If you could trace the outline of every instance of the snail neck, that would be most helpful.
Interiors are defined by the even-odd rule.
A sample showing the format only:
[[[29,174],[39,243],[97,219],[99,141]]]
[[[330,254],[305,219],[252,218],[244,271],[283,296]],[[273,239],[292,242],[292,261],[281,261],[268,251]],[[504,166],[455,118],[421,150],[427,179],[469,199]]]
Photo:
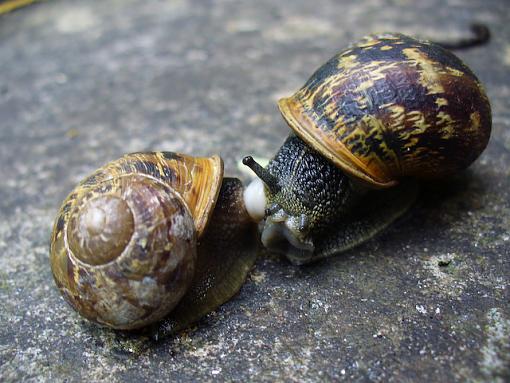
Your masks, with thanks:
[[[314,241],[320,237],[320,233],[349,213],[358,199],[359,194],[352,182],[343,172],[295,135],[291,134],[268,165],[266,170],[277,180],[278,186],[275,192],[266,187],[265,192],[266,202],[265,221],[262,237],[263,244],[271,250],[283,253],[300,252],[309,257],[315,248]]]

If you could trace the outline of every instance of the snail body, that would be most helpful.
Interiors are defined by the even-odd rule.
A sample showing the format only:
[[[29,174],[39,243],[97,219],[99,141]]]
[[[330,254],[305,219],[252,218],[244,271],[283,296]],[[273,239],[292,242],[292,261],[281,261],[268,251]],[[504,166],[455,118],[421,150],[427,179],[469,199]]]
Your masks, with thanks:
[[[488,143],[491,127],[490,104],[482,86],[471,70],[452,53],[435,44],[399,34],[371,35],[342,51],[317,70],[297,93],[278,102],[279,109],[293,132],[264,170],[248,157],[244,161],[260,177],[247,190],[258,202],[248,204],[251,215],[257,219],[265,219],[262,241],[266,247],[285,253],[294,263],[305,263],[347,249],[373,236],[402,214],[411,204],[417,189],[410,185],[409,179],[426,179],[447,177],[469,166],[481,153]],[[380,219],[377,206],[381,206],[388,219]]]
[[[239,180],[232,178],[223,178],[223,163],[219,157],[199,158],[168,152],[129,154],[104,166],[82,181],[64,202],[55,222],[50,249],[50,260],[55,281],[66,301],[83,316],[95,322],[117,329],[138,329],[170,317],[164,328],[166,332],[184,327],[223,303],[238,291],[256,256],[256,241],[254,225],[247,214],[242,199],[242,186]],[[219,241],[224,245],[221,249],[212,244],[215,235],[228,239],[239,235],[245,243]],[[216,270],[212,262],[221,262],[225,270]]]

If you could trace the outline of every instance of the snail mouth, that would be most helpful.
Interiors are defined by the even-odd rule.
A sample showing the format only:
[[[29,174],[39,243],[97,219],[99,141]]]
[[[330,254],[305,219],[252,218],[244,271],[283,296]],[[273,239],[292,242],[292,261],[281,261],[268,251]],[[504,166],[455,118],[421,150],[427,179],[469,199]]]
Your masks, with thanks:
[[[288,219],[284,221],[275,221],[270,217],[268,217],[264,226],[261,237],[262,244],[270,251],[284,255],[293,263],[299,265],[307,262],[312,257],[314,250],[314,246],[312,240],[302,235],[298,229],[294,228],[292,220]]]

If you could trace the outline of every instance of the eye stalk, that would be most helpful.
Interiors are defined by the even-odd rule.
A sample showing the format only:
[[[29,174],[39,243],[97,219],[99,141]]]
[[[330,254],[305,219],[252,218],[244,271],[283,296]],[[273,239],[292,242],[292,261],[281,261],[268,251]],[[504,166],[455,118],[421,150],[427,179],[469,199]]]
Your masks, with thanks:
[[[249,167],[264,183],[272,194],[277,194],[281,188],[276,178],[271,174],[270,174],[268,170],[264,168],[254,160],[252,156],[247,156],[242,159],[243,164]]]

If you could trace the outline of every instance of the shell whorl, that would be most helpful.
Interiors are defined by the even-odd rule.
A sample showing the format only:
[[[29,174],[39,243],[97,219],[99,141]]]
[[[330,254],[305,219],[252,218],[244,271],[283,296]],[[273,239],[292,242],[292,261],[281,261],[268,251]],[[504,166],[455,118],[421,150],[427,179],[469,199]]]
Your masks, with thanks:
[[[446,176],[467,167],[477,158],[487,145],[491,128],[491,116],[490,105],[484,90],[477,78],[465,64],[450,52],[432,43],[421,41],[399,34],[387,34],[368,37],[336,55],[314,73],[304,86],[293,95],[279,101],[279,107],[285,119],[298,136],[350,175],[376,187],[386,187],[395,185],[400,177],[413,176],[429,178]]]
[[[68,243],[70,249],[77,259],[84,263],[94,265],[101,265],[112,261],[121,255],[133,235],[135,229],[134,218],[129,204],[120,196],[110,194],[93,198],[86,202],[79,212],[71,216],[68,228]]]
[[[65,299],[79,312],[88,319],[114,328],[125,329],[139,328],[159,320],[166,316],[185,294],[193,278],[197,253],[197,236],[204,230],[214,207],[222,180],[222,163],[219,157],[207,158],[194,158],[167,152],[155,153],[137,153],[125,156],[103,167],[84,180],[65,200],[55,223],[50,249],[50,260],[55,280]]]

